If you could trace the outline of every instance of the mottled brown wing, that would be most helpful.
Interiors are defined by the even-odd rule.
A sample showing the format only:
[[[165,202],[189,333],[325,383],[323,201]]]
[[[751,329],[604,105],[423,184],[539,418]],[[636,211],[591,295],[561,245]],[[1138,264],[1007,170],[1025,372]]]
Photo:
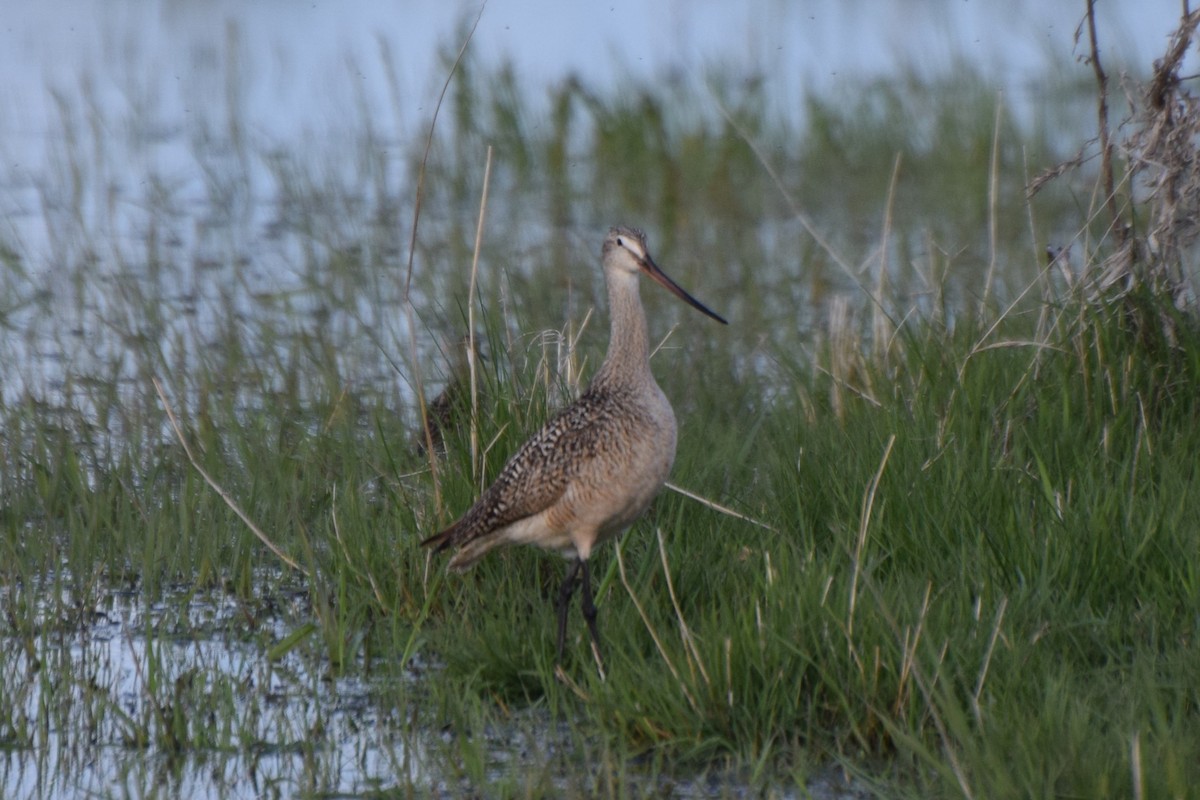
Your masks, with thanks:
[[[576,475],[593,459],[603,454],[621,439],[610,430],[617,420],[611,412],[615,404],[612,395],[590,389],[580,399],[562,411],[520,448],[506,464],[497,478],[466,513],[450,527],[423,541],[422,546],[435,546],[439,551],[452,546],[458,546],[549,508],[560,499]]]

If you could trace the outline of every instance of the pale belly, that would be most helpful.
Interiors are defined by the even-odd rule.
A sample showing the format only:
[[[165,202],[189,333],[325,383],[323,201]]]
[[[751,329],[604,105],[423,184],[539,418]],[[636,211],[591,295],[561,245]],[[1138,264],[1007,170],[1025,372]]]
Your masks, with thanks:
[[[673,413],[664,396],[658,391],[656,400],[641,409],[638,423],[620,431],[621,444],[595,457],[580,472],[559,501],[545,511],[514,523],[505,532],[504,539],[514,543],[528,543],[559,552],[566,558],[588,558],[594,546],[621,533],[645,512],[666,481],[674,460],[676,441],[676,431]]]

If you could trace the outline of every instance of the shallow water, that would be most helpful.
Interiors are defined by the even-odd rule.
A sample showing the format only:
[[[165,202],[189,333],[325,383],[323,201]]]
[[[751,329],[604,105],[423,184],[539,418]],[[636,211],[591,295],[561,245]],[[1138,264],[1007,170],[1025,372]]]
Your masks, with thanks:
[[[518,89],[535,100],[573,76],[604,92],[632,84],[704,86],[716,69],[726,82],[759,81],[777,113],[801,114],[806,93],[826,95],[909,70],[936,77],[966,62],[995,77],[1015,114],[1065,71],[1088,73],[1070,57],[1083,3],[884,3],[761,0],[747,4],[621,2],[552,11],[526,1],[404,5],[368,0],[289,7],[235,2],[83,3],[61,1],[9,8],[0,36],[0,355],[8,367],[0,398],[10,403],[27,392],[55,406],[76,402],[63,388],[73,369],[120,382],[153,370],[154,364],[134,363],[132,342],[160,342],[166,363],[195,363],[198,351],[219,343],[218,322],[229,309],[249,323],[278,321],[279,329],[341,331],[338,356],[346,373],[368,383],[395,382],[389,354],[398,351],[403,274],[414,177],[405,161],[420,140],[466,23],[484,8],[469,52],[483,71],[514,64]],[[1179,7],[1174,0],[1099,5],[1100,32],[1114,76],[1127,64],[1146,66],[1160,51]],[[476,195],[459,208],[426,209],[427,225],[475,218]],[[326,304],[338,279],[370,288],[342,307]],[[355,262],[396,264],[394,276],[355,270]],[[346,270],[339,278],[313,267],[332,258]]]
[[[7,798],[62,797],[289,797],[312,789],[351,796],[385,787],[429,785],[432,778],[422,772],[422,745],[401,709],[389,709],[379,699],[380,681],[358,675],[330,676],[308,647],[300,646],[277,658],[268,658],[262,642],[283,640],[289,632],[285,618],[303,616],[302,596],[278,599],[297,608],[273,612],[215,593],[196,595],[181,590],[147,606],[135,592],[105,592],[93,608],[45,601],[32,635],[3,637],[5,712],[11,715],[0,760],[0,794]],[[14,602],[15,592],[8,591],[5,606]]]
[[[3,592],[0,605],[33,620],[23,633],[0,636],[0,675],[6,719],[0,723],[0,795],[9,800],[67,797],[119,798],[357,797],[397,791],[428,796],[461,796],[480,789],[457,767],[434,754],[459,734],[420,707],[420,676],[431,667],[416,660],[395,676],[367,676],[361,663],[333,676],[308,641],[279,654],[271,652],[309,612],[301,592],[248,603],[219,592],[194,593],[181,587],[149,605],[134,591],[103,591],[91,605],[48,583],[38,594],[12,588]],[[476,745],[484,755],[487,779],[519,786],[527,770],[532,786],[554,785],[566,796],[586,796],[593,768],[580,760],[569,723],[550,721],[543,710],[531,709],[512,713],[509,725],[490,727]],[[656,789],[681,798],[757,796],[738,774],[668,775],[649,772],[641,779],[635,766],[628,778],[633,795]],[[819,800],[857,800],[870,796],[865,788],[831,768],[813,776],[806,790]],[[779,799],[802,796],[799,787],[779,786],[768,794]],[[394,698],[408,695],[412,701],[398,705]]]

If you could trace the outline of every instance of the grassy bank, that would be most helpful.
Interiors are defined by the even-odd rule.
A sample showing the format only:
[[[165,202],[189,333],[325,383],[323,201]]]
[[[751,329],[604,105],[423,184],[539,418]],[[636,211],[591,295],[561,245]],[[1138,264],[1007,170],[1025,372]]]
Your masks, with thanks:
[[[920,796],[1127,796],[1137,774],[1147,796],[1187,796],[1195,782],[1198,590],[1194,553],[1200,544],[1200,496],[1193,481],[1198,358],[1195,339],[1162,360],[1152,358],[1117,316],[1067,306],[1054,333],[1037,341],[1020,320],[987,332],[966,324],[951,334],[923,324],[900,336],[887,365],[863,362],[849,382],[797,362],[786,394],[765,405],[756,391],[731,399],[726,378],[689,384],[697,409],[684,425],[676,479],[771,526],[767,531],[668,492],[622,544],[624,571],[612,553],[600,556],[602,626],[611,648],[609,681],[598,681],[578,624],[572,688],[553,683],[553,597],[560,566],[532,553],[506,553],[443,588],[427,631],[431,645],[476,692],[520,705],[544,695],[549,707],[580,714],[638,748],[661,749],[703,763],[724,757],[768,770],[827,754],[892,775]],[[467,487],[449,505],[469,501]]]
[[[303,747],[325,723],[258,725],[269,693],[250,666],[230,680],[218,659],[200,659],[189,681],[164,680],[166,658],[150,647],[132,714],[111,685],[71,677],[71,660],[52,657],[65,637],[85,632],[118,591],[167,607],[170,637],[235,642],[289,677],[291,694],[324,709],[323,679],[369,681],[360,701],[429,765],[415,770],[399,755],[389,791],[420,793],[432,784],[519,796],[641,795],[646,783],[720,775],[715,794],[747,786],[783,793],[834,761],[891,797],[1194,797],[1199,747],[1200,493],[1194,471],[1200,444],[1200,332],[1161,290],[1098,298],[1042,259],[1045,244],[1075,244],[1075,274],[1118,248],[1081,203],[1095,177],[1080,175],[1026,201],[1030,168],[1064,157],[1055,123],[1017,127],[983,78],[859,87],[860,104],[812,100],[800,129],[773,113],[754,87],[713,99],[643,90],[608,98],[571,82],[554,89],[547,112],[534,112],[505,75],[476,75],[469,63],[458,76],[427,166],[409,340],[402,287],[411,193],[397,188],[381,144],[366,134],[345,186],[296,171],[301,155],[244,153],[270,167],[297,286],[240,294],[236,258],[202,267],[165,258],[161,238],[148,236],[104,261],[99,232],[82,225],[62,241],[65,278],[48,279],[12,242],[2,247],[7,295],[6,354],[30,338],[81,356],[0,407],[0,562],[5,608],[0,745],[32,753],[53,729],[73,759],[94,741],[167,755],[168,772],[272,748],[300,748],[310,794],[320,794],[331,769]],[[449,576],[416,543],[461,512],[520,442],[583,384],[602,356],[607,327],[595,254],[605,224],[644,224],[658,262],[734,324],[721,330],[647,286],[657,374],[681,421],[674,482],[736,515],[668,490],[620,543],[594,559],[609,675],[600,681],[574,616],[565,684],[554,679],[553,600],[564,567],[557,558],[520,550],[494,554],[465,577]],[[476,416],[446,430],[446,455],[430,459],[414,442],[421,399],[449,383],[452,340],[463,331],[486,144],[496,149],[474,310],[485,357],[477,364]],[[214,594],[235,608],[217,624],[195,622],[185,611]],[[415,186],[421,148],[413,146],[401,184]],[[53,320],[80,318],[45,331],[32,319],[44,304]],[[167,636],[157,616],[144,625],[148,643]],[[170,197],[147,213],[170,225]],[[191,455],[177,441],[166,409],[177,416]],[[253,244],[226,230],[232,253]],[[204,725],[187,709],[213,708]]]

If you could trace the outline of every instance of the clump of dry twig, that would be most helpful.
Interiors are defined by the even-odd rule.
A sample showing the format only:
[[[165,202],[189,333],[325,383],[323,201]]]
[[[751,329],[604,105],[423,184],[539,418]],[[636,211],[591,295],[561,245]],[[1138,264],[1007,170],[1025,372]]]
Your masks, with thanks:
[[[1188,89],[1179,74],[1181,62],[1192,41],[1200,21],[1200,11],[1193,11],[1182,16],[1165,57],[1155,62],[1153,79],[1145,91],[1139,122],[1127,144],[1130,169],[1139,184],[1147,190],[1149,219],[1145,236],[1146,272],[1142,277],[1156,287],[1168,289],[1178,303],[1184,300],[1184,261],[1200,234],[1200,99]]]
[[[1095,28],[1094,0],[1088,0],[1087,13],[1076,36],[1081,40],[1086,33],[1090,52],[1084,59],[1092,67],[1097,83],[1098,137],[1100,168],[1101,214],[1107,215],[1107,238],[1112,245],[1109,254],[1084,274],[1088,296],[1095,302],[1109,303],[1127,300],[1137,291],[1147,290],[1181,310],[1195,303],[1195,294],[1189,288],[1184,263],[1193,256],[1200,231],[1200,99],[1187,86],[1187,78],[1180,76],[1180,67],[1200,24],[1200,12],[1185,7],[1164,57],[1155,61],[1152,79],[1145,85],[1126,84],[1132,111],[1117,129],[1130,132],[1116,142],[1110,135],[1108,113],[1108,77],[1101,63]],[[1083,154],[1039,176],[1028,188],[1032,196],[1047,182],[1084,163]],[[1168,340],[1175,341],[1173,319],[1157,320]],[[1125,168],[1119,174],[1113,164],[1119,152]],[[1137,200],[1121,201],[1121,187]]]

